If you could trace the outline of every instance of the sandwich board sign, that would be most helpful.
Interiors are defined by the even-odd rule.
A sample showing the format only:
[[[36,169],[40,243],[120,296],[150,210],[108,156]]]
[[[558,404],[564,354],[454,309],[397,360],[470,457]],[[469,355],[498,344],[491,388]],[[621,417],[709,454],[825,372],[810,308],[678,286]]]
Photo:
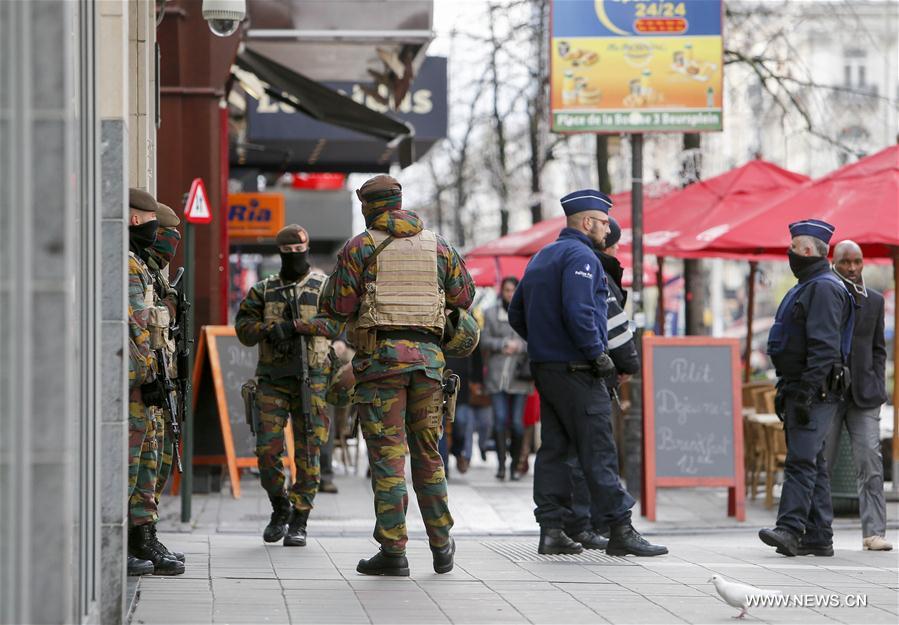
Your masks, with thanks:
[[[185,209],[185,218],[187,222],[205,224],[210,223],[213,219],[208,198],[202,178],[195,178],[192,183]]]

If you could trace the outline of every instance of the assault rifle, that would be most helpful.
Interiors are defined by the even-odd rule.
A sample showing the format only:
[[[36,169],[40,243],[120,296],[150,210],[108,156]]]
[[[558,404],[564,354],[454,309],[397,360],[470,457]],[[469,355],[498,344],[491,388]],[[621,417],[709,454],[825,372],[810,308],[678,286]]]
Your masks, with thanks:
[[[177,410],[171,413],[171,424],[174,441],[174,452],[177,462],[179,472],[183,472],[180,455],[181,429],[179,423],[186,411],[186,401],[191,388],[191,378],[189,368],[189,358],[193,340],[191,336],[188,321],[188,314],[191,304],[187,298],[186,285],[181,282],[184,275],[184,267],[180,267],[170,285],[177,292],[177,300],[176,313],[173,318],[170,327],[170,332],[176,346],[175,353],[177,368],[177,378],[173,381],[167,380],[176,389],[175,404]]]
[[[309,365],[306,335],[298,333],[290,340],[294,342],[292,353],[293,361],[291,367],[293,374],[299,377],[299,386],[301,410],[304,419],[307,442],[307,451],[309,447],[308,441],[314,438],[314,429],[312,425],[313,406],[312,399],[311,378]],[[291,284],[281,288],[288,301],[292,322],[301,319],[295,285]]]

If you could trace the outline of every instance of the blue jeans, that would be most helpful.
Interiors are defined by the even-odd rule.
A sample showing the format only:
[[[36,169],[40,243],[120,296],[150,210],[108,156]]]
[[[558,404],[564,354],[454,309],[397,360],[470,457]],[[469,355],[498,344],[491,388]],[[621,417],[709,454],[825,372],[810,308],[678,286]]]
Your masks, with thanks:
[[[491,407],[475,407],[468,404],[458,404],[456,408],[456,414],[454,426],[454,437],[453,448],[467,460],[471,459],[473,447],[473,435],[475,431],[478,433],[479,445],[480,450],[484,451],[490,436],[490,430],[492,426]]]
[[[499,469],[504,472],[507,448],[511,456],[512,468],[514,469],[518,461],[524,432],[523,415],[527,396],[523,394],[512,394],[502,392],[491,395],[494,417],[494,429]],[[511,433],[511,447],[507,442],[507,432]]]

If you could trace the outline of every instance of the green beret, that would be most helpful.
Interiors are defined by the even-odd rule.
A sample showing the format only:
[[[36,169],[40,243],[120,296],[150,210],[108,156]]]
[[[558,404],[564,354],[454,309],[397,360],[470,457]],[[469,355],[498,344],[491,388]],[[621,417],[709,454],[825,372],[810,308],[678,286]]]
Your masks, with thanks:
[[[138,210],[146,212],[156,212],[158,209],[158,205],[154,197],[144,190],[133,188],[129,188],[129,207]]]
[[[310,239],[306,230],[297,224],[289,224],[280,230],[276,236],[276,242],[278,246],[300,244],[307,244]]]

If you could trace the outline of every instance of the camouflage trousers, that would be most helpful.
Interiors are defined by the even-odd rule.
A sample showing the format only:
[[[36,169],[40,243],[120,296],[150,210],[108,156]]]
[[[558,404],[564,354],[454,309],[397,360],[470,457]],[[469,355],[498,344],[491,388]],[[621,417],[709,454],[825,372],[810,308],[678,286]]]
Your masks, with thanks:
[[[412,481],[431,547],[444,547],[448,542],[453,520],[448,507],[447,488],[444,465],[438,450],[438,442],[441,434],[442,390],[441,383],[427,376],[424,371],[413,371],[367,382],[356,384],[354,399],[368,450],[376,518],[374,537],[387,553],[404,553],[408,538],[405,519],[408,506],[408,498],[405,480],[405,459],[407,444],[410,453]]]
[[[129,487],[128,509],[130,526],[137,526],[156,522],[158,518],[156,492],[159,460],[158,455],[158,433],[162,431],[163,424],[160,410],[153,408],[147,408],[140,402],[132,399],[129,403],[129,463],[128,467]]]
[[[330,423],[325,397],[327,382],[327,376],[312,375],[311,379],[313,412],[308,418],[302,414],[298,382],[293,385],[282,385],[286,380],[279,380],[277,384],[263,378],[258,381],[257,400],[260,412],[261,431],[257,433],[256,453],[262,486],[271,497],[284,496],[286,478],[283,459],[286,446],[284,432],[289,417],[291,421],[294,443],[294,459],[298,474],[287,495],[296,510],[307,511],[312,509],[315,496],[318,491],[321,473],[320,462],[320,447],[327,440]]]
[[[163,415],[162,425],[157,432],[156,435],[158,454],[158,471],[155,490],[155,500],[158,505],[162,494],[171,475],[174,461],[174,440],[167,410]]]

